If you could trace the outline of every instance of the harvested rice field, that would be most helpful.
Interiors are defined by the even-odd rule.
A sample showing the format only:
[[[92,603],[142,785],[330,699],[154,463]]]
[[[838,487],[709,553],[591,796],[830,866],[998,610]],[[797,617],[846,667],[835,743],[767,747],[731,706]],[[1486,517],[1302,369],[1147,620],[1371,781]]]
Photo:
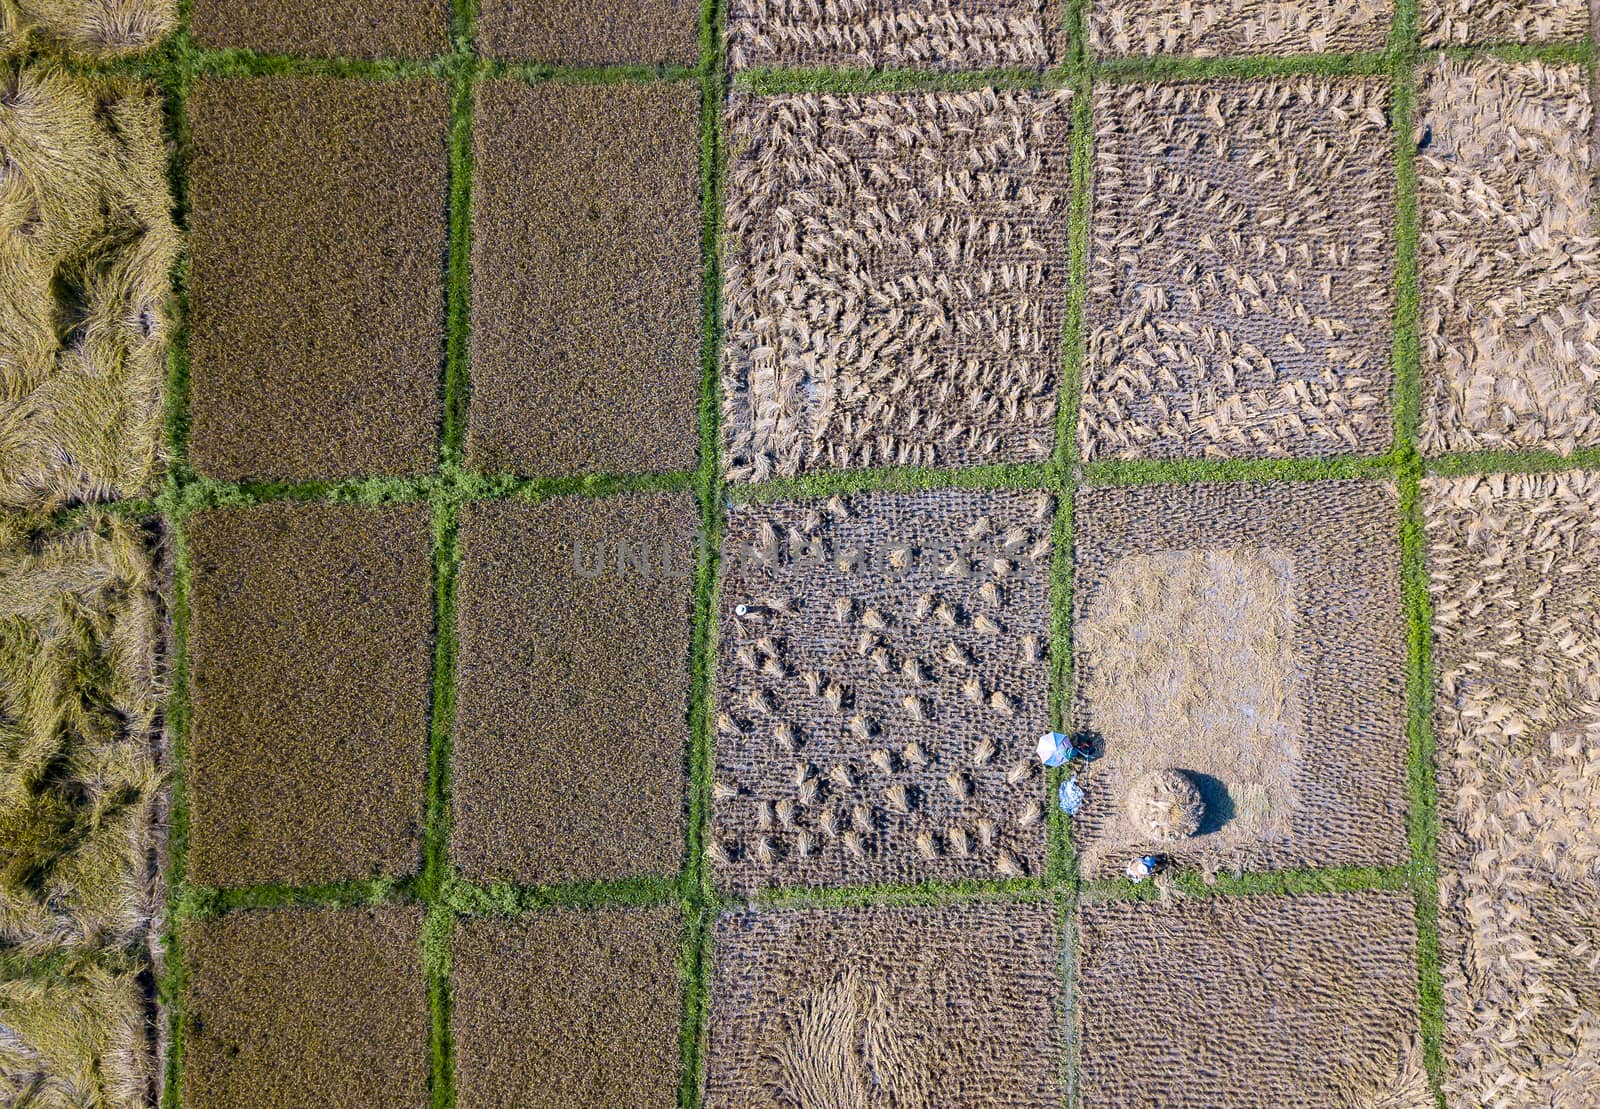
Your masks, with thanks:
[[[1097,877],[1119,871],[1128,857],[1154,850],[1205,871],[1403,864],[1407,860],[1404,653],[1395,490],[1380,483],[1325,483],[1152,486],[1085,490],[1076,505],[1074,728],[1103,752],[1079,773],[1088,798],[1073,826],[1082,872]],[[1186,775],[1203,796],[1205,815],[1192,834],[1167,843],[1160,823],[1139,812],[1140,783],[1166,770]]]
[[[0,1107],[32,1109],[1584,1109],[1600,1107],[1600,149],[1594,3],[1523,0],[0,0]]]
[[[1079,912],[1076,992],[1080,1093],[1083,1105],[1222,1105],[1268,1109],[1289,1105],[1326,1109],[1366,1106],[1424,1109],[1434,1104],[1418,1047],[1413,902],[1407,894],[1380,892],[1300,897],[1211,898],[1173,903],[1115,902],[1085,904]]]
[[[720,603],[715,775],[707,852],[717,881],[732,888],[1040,875],[1046,852],[1043,784],[1030,750],[1047,721],[1051,493],[942,490],[739,506],[728,515]]]
[[[1084,458],[1271,457],[1381,452],[1392,441],[1390,335],[1395,181],[1387,86],[1375,80],[1306,78],[1106,87],[1096,103],[1094,219],[1088,313],[1090,342],[1079,422],[1079,447]]]
[[[1182,55],[1201,58],[1236,55],[1277,57],[1308,53],[1378,51],[1385,47],[1394,16],[1394,0],[1202,0],[1198,3],[1172,3],[1168,0],[1090,0],[1089,44],[1096,53],[1116,57],[1140,55]]]
[[[1424,486],[1438,683],[1433,725],[1439,754],[1441,935],[1444,949],[1446,1092],[1458,1103],[1581,1105],[1600,1084],[1600,978],[1595,971],[1600,932],[1600,700],[1600,473],[1584,471],[1551,475],[1498,475],[1429,480]]]
[[[775,1104],[807,1109],[844,1106],[949,1104],[975,1107],[1053,1109],[1063,1101],[1059,1071],[1037,1057],[1060,1039],[1059,933],[1052,905],[1023,903],[729,912],[713,925],[710,1028],[704,1096],[706,1109]]]

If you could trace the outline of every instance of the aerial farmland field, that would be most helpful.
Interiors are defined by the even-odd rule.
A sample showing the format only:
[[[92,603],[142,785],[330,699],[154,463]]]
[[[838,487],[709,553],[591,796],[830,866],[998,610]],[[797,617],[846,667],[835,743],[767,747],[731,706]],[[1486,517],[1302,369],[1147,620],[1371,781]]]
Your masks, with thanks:
[[[0,1108],[70,1109],[1600,1109],[1600,273],[1595,6],[1561,0],[0,0]]]

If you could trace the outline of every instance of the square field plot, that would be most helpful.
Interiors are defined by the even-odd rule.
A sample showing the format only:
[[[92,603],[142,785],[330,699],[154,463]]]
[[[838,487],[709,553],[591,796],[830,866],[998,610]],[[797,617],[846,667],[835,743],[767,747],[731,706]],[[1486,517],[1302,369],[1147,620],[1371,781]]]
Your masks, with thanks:
[[[688,648],[698,516],[692,497],[677,494],[563,498],[537,505],[508,501],[471,504],[462,512],[457,703],[455,726],[452,859],[473,880],[508,879],[525,883],[579,882],[678,873],[682,866],[689,673]]]
[[[1079,913],[1076,987],[1078,1060],[1082,1104],[1197,1109],[1348,1109],[1355,1106],[1425,1109],[1434,1105],[1418,1042],[1414,905],[1409,893],[1379,892],[1358,894],[1089,903]]]
[[[700,60],[700,0],[479,0],[477,48],[484,56],[502,60],[538,62],[569,66],[695,64]]]
[[[1060,1075],[1060,938],[1051,902],[729,913],[716,922],[713,945],[705,1095],[706,1109],[769,1105],[814,1109],[867,1106],[960,1106],[964,1109],[1059,1109],[1063,1102]]]
[[[1575,473],[1428,479],[1425,488],[1436,688],[1434,719],[1440,794],[1440,918],[1444,963],[1446,1091],[1452,1105],[1583,1106],[1600,1090],[1600,976],[1596,975],[1595,950],[1600,941],[1600,706],[1600,473]]]
[[[1090,337],[1078,430],[1084,458],[1301,456],[1384,451],[1392,440],[1390,408],[1395,176],[1386,84],[1374,79],[1305,77],[1189,84],[1109,86],[1095,94],[1095,172],[1088,318]]]
[[[946,490],[734,507],[728,519],[720,596],[712,856],[719,885],[730,888],[1041,876],[1045,857],[1044,789],[1032,751],[1048,715],[1052,500],[1048,494]]]
[[[443,81],[368,82],[330,78],[199,79],[188,102],[193,134],[190,156],[192,464],[204,477],[289,480],[420,473],[432,469],[439,432],[447,218],[446,138],[449,88]]]
[[[399,57],[424,58],[450,52],[450,0],[192,0],[190,28],[197,43],[208,48],[242,48],[269,54],[371,58]]]
[[[1533,43],[1582,40],[1590,31],[1591,5],[1585,0],[1421,0],[1418,15],[1423,47],[1441,47],[1468,44]]]
[[[729,67],[817,67],[962,71],[1004,69],[1042,70],[1065,62],[1064,7],[1062,0],[842,0],[826,5],[825,13],[809,0],[730,0],[727,23]]]
[[[467,918],[458,923],[452,953],[451,1012],[457,1092],[461,1106],[581,1106],[593,1109],[626,1109],[675,1105],[681,1079],[680,1037],[683,1005],[679,966],[684,926],[681,911],[674,907],[540,912],[513,920]]]
[[[189,519],[188,542],[193,571],[190,644],[193,717],[188,788],[191,811],[189,878],[202,885],[306,884],[414,872],[420,863],[431,688],[433,607],[428,509],[278,504],[200,512]]]
[[[1097,55],[1280,56],[1306,53],[1376,51],[1385,49],[1394,12],[1393,0],[1203,0],[1199,3],[1174,3],[1170,0],[1091,0],[1089,31],[1091,48]]]
[[[1409,858],[1406,836],[1405,638],[1401,622],[1399,521],[1393,489],[1361,482],[1099,487],[1080,492],[1076,513],[1074,725],[1092,739],[1100,754],[1078,774],[1088,797],[1074,824],[1084,874],[1119,874],[1127,859],[1150,850],[1202,869],[1401,865]]]
[[[702,330],[699,90],[694,82],[588,86],[508,80],[485,83],[477,92],[472,299],[472,381],[467,448],[468,462],[482,470],[562,476],[588,471],[661,472],[692,468],[697,459]]]
[[[1423,391],[1421,446],[1430,453],[1510,449],[1572,450],[1600,445],[1600,239],[1596,238],[1589,71],[1577,65],[1444,60],[1422,71],[1417,161]]]
[[[240,912],[184,924],[181,943],[185,969],[182,1103],[185,1109],[340,1109],[371,1106],[424,1109],[429,1105],[429,1014],[426,980],[421,963],[421,907]]]
[[[756,481],[817,468],[1043,462],[1053,449],[1067,265],[1070,176],[1068,93],[984,91],[853,96],[734,96],[728,109],[729,163],[726,189],[724,413],[729,478]]]

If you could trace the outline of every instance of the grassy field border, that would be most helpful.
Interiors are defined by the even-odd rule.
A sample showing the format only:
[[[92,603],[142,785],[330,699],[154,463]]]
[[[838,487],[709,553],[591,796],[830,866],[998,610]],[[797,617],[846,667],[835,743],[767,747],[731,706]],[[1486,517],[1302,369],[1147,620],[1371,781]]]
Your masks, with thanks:
[[[1424,463],[1419,450],[1422,386],[1420,334],[1419,223],[1415,128],[1418,114],[1418,70],[1423,54],[1419,41],[1419,0],[1396,0],[1390,50],[1391,110],[1396,142],[1395,323],[1393,346],[1396,476],[1400,517],[1400,563],[1406,635],[1406,684],[1409,800],[1406,825],[1411,856],[1410,885],[1415,901],[1417,988],[1420,1038],[1431,1090],[1438,1108],[1444,1109],[1443,1000],[1438,911],[1438,799],[1431,725],[1432,701],[1431,622],[1421,490]]]
[[[455,1106],[448,972],[450,935],[461,915],[525,913],[546,908],[677,903],[684,909],[681,1109],[698,1106],[704,1073],[712,924],[718,913],[747,903],[774,909],[882,904],[939,905],[971,900],[1054,901],[1061,921],[1063,990],[1062,1073],[1065,1104],[1076,1105],[1074,917],[1078,900],[1152,898],[1156,890],[1117,879],[1081,882],[1066,821],[1053,802],[1062,773],[1049,774],[1049,862],[1042,878],[770,890],[745,899],[720,896],[702,859],[711,774],[719,543],[728,506],[804,496],[946,488],[1049,489],[1057,496],[1052,572],[1052,723],[1059,728],[1071,717],[1073,514],[1077,489],[1096,486],[1215,481],[1393,480],[1400,495],[1399,553],[1406,621],[1410,866],[1245,873],[1208,882],[1193,871],[1172,875],[1177,890],[1192,896],[1270,896],[1408,888],[1416,894],[1421,1031],[1432,1088],[1441,1105],[1443,1014],[1438,927],[1438,802],[1433,760],[1431,630],[1420,485],[1423,476],[1600,468],[1600,450],[1467,453],[1424,458],[1417,449],[1422,377],[1418,341],[1417,198],[1411,134],[1419,64],[1436,55],[1595,64],[1594,37],[1571,43],[1479,45],[1424,51],[1418,40],[1418,0],[1399,0],[1385,52],[1254,57],[1091,57],[1084,32],[1090,0],[1066,0],[1067,56],[1058,68],[947,73],[888,69],[762,68],[727,74],[723,54],[724,0],[704,0],[696,66],[564,66],[491,62],[475,52],[476,0],[451,0],[451,52],[432,58],[308,58],[197,47],[189,33],[190,0],[179,0],[179,27],[157,50],[141,57],[98,62],[37,52],[20,60],[151,82],[164,100],[175,222],[187,230],[188,94],[195,78],[267,75],[325,76],[372,81],[428,76],[452,83],[446,327],[438,469],[422,478],[289,483],[213,481],[189,468],[188,259],[180,259],[173,273],[174,329],[168,358],[163,431],[169,466],[159,496],[111,505],[109,510],[131,518],[162,516],[169,534],[171,691],[166,711],[171,780],[168,899],[158,991],[168,1027],[161,1105],[173,1109],[181,1104],[184,979],[179,929],[190,920],[247,909],[419,902],[427,907],[422,949],[430,1002],[431,1109]],[[939,91],[979,88],[1073,89],[1072,208],[1056,446],[1045,464],[815,472],[793,479],[730,486],[722,479],[720,409],[723,112],[728,93]],[[1086,295],[1093,162],[1092,99],[1095,82],[1200,81],[1296,75],[1387,75],[1392,85],[1396,148],[1394,449],[1383,455],[1283,459],[1090,461],[1079,459],[1075,425],[1089,332]],[[226,890],[189,886],[186,877],[190,564],[184,524],[194,510],[277,501],[432,505],[436,627],[424,861],[419,875],[308,887],[262,886]],[[696,493],[705,537],[694,580],[684,865],[679,875],[553,886],[475,885],[449,873],[450,745],[455,691],[456,526],[462,506],[473,501],[670,490]],[[699,401],[700,463],[691,471],[558,478],[474,472],[462,459],[469,393],[472,120],[475,86],[493,78],[592,84],[693,80],[701,82],[703,376]],[[74,508],[52,518],[65,525],[83,512]]]

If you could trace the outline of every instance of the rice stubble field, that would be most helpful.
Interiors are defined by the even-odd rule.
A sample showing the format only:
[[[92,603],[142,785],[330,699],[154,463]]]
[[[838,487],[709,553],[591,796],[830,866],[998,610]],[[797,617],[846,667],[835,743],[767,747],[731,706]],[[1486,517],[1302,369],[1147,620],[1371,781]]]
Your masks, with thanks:
[[[1165,8],[1132,0],[845,0],[560,4],[13,0],[0,8],[3,254],[0,427],[0,526],[0,826],[28,855],[0,876],[0,1100],[102,1106],[785,1105],[1586,1106],[1596,1058],[1592,619],[1592,28],[1578,4],[1450,0],[1217,0]],[[1094,750],[1093,762],[1041,770],[1029,748],[1057,728]],[[1147,849],[1169,865],[1143,884],[1120,876]],[[1056,806],[1070,775],[1088,792],[1075,820]]]

